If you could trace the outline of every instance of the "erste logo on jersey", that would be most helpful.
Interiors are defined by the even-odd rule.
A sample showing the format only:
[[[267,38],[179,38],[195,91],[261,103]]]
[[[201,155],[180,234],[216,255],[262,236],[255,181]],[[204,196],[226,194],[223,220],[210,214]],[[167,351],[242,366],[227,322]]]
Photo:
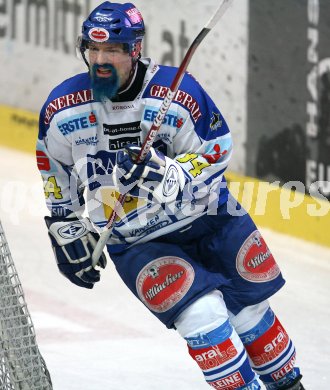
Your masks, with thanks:
[[[136,287],[140,300],[151,310],[155,312],[162,313],[167,311],[170,309],[186,295],[194,280],[195,273],[193,268],[188,262],[181,258],[173,256],[166,256],[154,260],[148,263],[140,272],[136,281]]]
[[[91,127],[97,126],[98,122],[94,112],[85,112],[83,113],[74,115],[70,117],[64,119],[58,122],[58,127],[62,134],[65,136],[69,134],[78,130],[82,130],[87,129]]]
[[[181,104],[189,110],[194,121],[197,122],[202,115],[199,104],[197,102],[190,94],[179,89],[174,96],[173,101]],[[168,87],[157,85],[153,85],[150,90],[150,94],[152,97],[156,97],[164,99],[169,91]]]
[[[141,130],[139,121],[129,123],[110,125],[112,124],[103,124],[103,130],[104,134],[110,136],[109,143],[109,151],[116,151],[124,149],[126,145],[130,144],[140,146],[141,144],[140,134]]]
[[[169,110],[165,116],[163,121],[163,125],[167,125],[176,128],[180,129],[184,123],[184,119],[182,117],[178,117],[175,111],[173,111]],[[145,109],[143,118],[145,121],[154,122],[155,119],[158,113],[158,109],[154,108],[156,107],[147,106]]]
[[[236,258],[236,268],[241,277],[248,281],[255,282],[267,282],[275,279],[280,274],[280,270],[265,242],[259,231],[256,230],[250,234],[240,249]]]
[[[72,106],[92,101],[93,99],[91,89],[87,90],[83,90],[73,93],[62,96],[55,99],[48,104],[45,110],[44,122],[47,126],[50,122],[50,121],[54,114],[63,109]]]

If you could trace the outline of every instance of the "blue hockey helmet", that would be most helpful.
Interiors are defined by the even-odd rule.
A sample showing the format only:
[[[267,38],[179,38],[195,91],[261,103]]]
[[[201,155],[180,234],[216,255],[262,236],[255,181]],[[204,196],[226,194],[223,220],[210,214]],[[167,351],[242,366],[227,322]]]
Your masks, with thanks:
[[[84,53],[90,42],[103,43],[123,43],[130,55],[134,56],[137,43],[142,41],[145,31],[144,22],[141,14],[137,8],[131,3],[126,3],[122,4],[118,3],[112,3],[109,1],[105,1],[91,12],[87,19],[83,22],[82,29],[82,34],[78,42],[79,49],[86,63]]]

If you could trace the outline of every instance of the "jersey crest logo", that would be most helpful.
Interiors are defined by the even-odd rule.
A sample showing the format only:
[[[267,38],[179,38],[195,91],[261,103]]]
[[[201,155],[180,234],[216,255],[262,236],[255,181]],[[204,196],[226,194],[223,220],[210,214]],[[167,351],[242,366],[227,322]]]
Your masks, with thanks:
[[[163,191],[163,195],[166,197],[173,195],[177,190],[179,185],[177,168],[173,165],[171,166],[170,166],[167,172],[166,177],[164,183]]]
[[[213,115],[211,119],[210,127],[213,132],[222,126],[222,120],[220,118],[220,114],[218,113],[214,113],[213,111]]]

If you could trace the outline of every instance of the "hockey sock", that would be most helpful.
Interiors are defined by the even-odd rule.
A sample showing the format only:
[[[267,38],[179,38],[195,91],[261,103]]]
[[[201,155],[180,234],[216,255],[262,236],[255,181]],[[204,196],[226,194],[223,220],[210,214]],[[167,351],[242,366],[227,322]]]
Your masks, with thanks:
[[[269,307],[261,319],[262,320],[250,330],[239,335],[250,358],[252,369],[258,374],[268,390],[273,390],[285,388],[296,380],[300,373],[299,368],[295,367],[295,363],[296,357],[295,348],[287,333],[271,309]]]
[[[185,337],[188,344],[189,353],[199,366],[203,372],[205,379],[209,385],[216,389],[227,390],[237,389],[252,390],[259,390],[260,386],[257,381],[254,373],[251,368],[246,352],[238,335],[228,320],[226,322],[215,329],[207,333],[201,333],[194,337]]]

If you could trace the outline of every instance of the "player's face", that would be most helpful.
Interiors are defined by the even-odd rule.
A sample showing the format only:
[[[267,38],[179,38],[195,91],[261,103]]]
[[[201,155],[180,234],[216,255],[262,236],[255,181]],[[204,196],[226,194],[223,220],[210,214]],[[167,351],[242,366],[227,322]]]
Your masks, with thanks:
[[[132,66],[132,58],[124,49],[122,44],[116,43],[90,43],[88,49],[88,57],[90,66],[96,65],[96,77],[103,79],[108,79],[112,77],[113,73],[110,67],[106,65],[112,65],[115,69],[117,73],[119,80],[119,88],[125,84],[129,77]]]

